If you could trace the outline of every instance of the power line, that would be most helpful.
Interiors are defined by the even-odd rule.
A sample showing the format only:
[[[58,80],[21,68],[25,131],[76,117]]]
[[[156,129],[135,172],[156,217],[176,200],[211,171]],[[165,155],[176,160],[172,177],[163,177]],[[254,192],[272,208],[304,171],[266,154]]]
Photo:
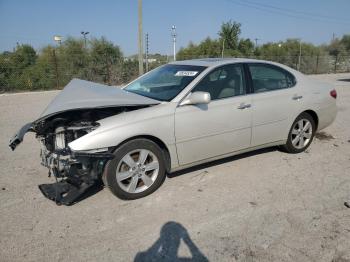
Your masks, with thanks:
[[[350,20],[346,18],[331,16],[320,14],[309,12],[302,11],[293,9],[279,7],[267,4],[255,2],[253,1],[245,0],[244,2],[263,7],[279,10],[285,12],[290,12],[294,14],[297,13],[304,15],[311,16],[328,19],[337,20],[335,21],[343,20],[347,22],[350,22]],[[240,1],[242,2],[243,1],[239,0]]]
[[[278,14],[278,15],[291,17],[293,18],[306,20],[319,22],[330,23],[344,24],[349,25],[350,23],[350,21],[348,22],[337,21],[327,20],[319,18],[311,17],[300,15],[296,15],[290,14],[285,11],[284,12],[276,10],[273,10],[266,7],[260,6],[255,5],[247,2],[243,2],[234,0],[225,0],[227,1],[233,4],[234,4],[255,9],[265,12],[269,13]]]

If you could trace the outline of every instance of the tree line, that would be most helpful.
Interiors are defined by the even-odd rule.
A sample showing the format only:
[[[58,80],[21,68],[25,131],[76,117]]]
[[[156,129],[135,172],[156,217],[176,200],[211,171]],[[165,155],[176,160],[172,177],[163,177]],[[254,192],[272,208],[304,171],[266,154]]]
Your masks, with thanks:
[[[0,91],[33,90],[37,90],[56,89],[64,87],[72,78],[78,78],[110,85],[120,85],[128,82],[134,79],[138,76],[138,61],[132,57],[130,58],[125,58],[119,46],[115,45],[103,37],[99,39],[93,39],[86,42],[83,40],[70,37],[66,40],[57,46],[49,45],[43,48],[37,53],[32,46],[25,44],[17,45],[13,52],[4,52],[0,54]],[[151,69],[166,62],[163,55],[158,54],[151,56],[157,58],[157,62],[151,64]]]
[[[94,38],[86,42],[84,40],[70,37],[57,46],[48,45],[37,52],[32,46],[25,44],[17,45],[12,52],[4,52],[0,54],[0,92],[20,90],[42,90],[60,88],[64,87],[72,78],[78,78],[110,85],[122,85],[138,77],[138,62],[136,56],[124,57],[121,48],[103,37],[98,39]],[[241,24],[234,21],[223,22],[218,33],[218,37],[213,39],[208,37],[196,45],[191,42],[185,47],[180,49],[176,56],[178,60],[209,57],[245,57],[269,60],[282,63],[306,73],[324,73],[346,71],[350,71],[350,35],[344,35],[341,39],[336,38],[327,45],[318,46],[295,39],[289,39],[285,41],[268,43],[258,46],[249,38],[241,38]],[[156,54],[149,57],[154,58],[150,65],[151,69],[168,62],[168,56]]]
[[[179,60],[208,57],[216,58],[217,57],[241,57],[263,59],[278,62],[284,64],[308,74],[327,73],[335,72],[350,71],[350,35],[344,35],[341,39],[335,38],[327,45],[321,45],[317,46],[310,43],[303,42],[299,39],[288,39],[284,41],[267,43],[259,46],[248,38],[240,38],[241,32],[241,24],[234,21],[229,21],[222,24],[218,33],[218,37],[214,39],[208,37],[198,44],[190,42],[187,47],[180,49],[177,55]]]

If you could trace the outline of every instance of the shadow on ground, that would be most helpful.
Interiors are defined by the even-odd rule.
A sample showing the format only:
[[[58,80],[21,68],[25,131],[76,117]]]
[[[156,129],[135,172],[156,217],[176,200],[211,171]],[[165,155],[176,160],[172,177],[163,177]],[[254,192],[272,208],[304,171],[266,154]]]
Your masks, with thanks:
[[[337,79],[337,81],[350,82],[350,78],[345,78],[343,79]]]
[[[135,262],[148,261],[209,261],[206,257],[198,248],[194,243],[190,237],[187,230],[179,223],[171,221],[166,223],[165,223],[161,229],[159,238],[148,250],[141,252],[137,253],[134,260]],[[191,253],[191,257],[178,257],[178,253],[181,241],[181,239]]]

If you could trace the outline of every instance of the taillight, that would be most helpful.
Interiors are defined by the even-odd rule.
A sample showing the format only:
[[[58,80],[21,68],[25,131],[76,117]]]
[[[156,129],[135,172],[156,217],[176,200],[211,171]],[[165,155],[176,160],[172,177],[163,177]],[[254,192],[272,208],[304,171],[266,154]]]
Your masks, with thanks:
[[[337,93],[335,89],[334,89],[330,91],[330,96],[332,96],[335,100],[337,97]]]

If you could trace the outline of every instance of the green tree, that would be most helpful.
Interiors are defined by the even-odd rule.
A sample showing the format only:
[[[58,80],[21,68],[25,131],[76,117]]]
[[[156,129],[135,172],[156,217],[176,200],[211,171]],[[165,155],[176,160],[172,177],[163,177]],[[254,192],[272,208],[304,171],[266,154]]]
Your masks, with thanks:
[[[199,50],[198,51],[201,56],[210,58],[219,57],[221,53],[220,42],[216,39],[212,39],[209,37],[208,37],[200,43],[198,47]]]
[[[11,59],[12,53],[8,52],[3,52],[5,53],[0,54],[0,92],[4,92],[9,90],[10,86],[9,84],[9,80],[11,76],[11,74],[15,73],[16,70],[15,65]]]
[[[210,39],[212,38],[208,37],[204,40],[202,41],[197,45],[190,42],[189,45],[185,48],[181,48],[177,54],[177,56],[178,60],[182,60],[198,58],[217,57],[221,56],[221,46],[219,40],[215,39]]]
[[[30,85],[28,82],[27,71],[35,64],[37,57],[36,51],[29,45],[23,44],[25,45],[17,45],[15,51],[11,53],[12,52],[3,53],[0,58],[0,82],[2,91],[6,91],[14,89],[27,89]]]
[[[254,52],[254,43],[248,38],[246,39],[240,39],[239,42],[238,46],[238,50],[242,55],[247,56],[252,56]]]
[[[241,24],[237,22],[230,20],[230,21],[222,23],[220,30],[218,33],[222,42],[224,41],[225,50],[226,49],[236,50],[238,47],[239,37],[241,33]]]
[[[88,50],[84,44],[84,40],[70,37],[63,42],[60,46],[54,49],[51,49],[51,60],[54,66],[57,64],[58,69],[59,81],[60,86],[64,86],[73,78],[89,79],[89,69],[90,59]]]
[[[350,34],[346,34],[348,35],[345,35],[341,38],[340,43],[343,45],[347,52],[350,52]]]
[[[296,69],[298,66],[299,61],[300,45],[301,44],[301,56],[300,71],[307,73],[323,72],[327,72],[328,69],[325,58],[326,55],[322,48],[314,46],[313,44],[301,42],[297,39],[287,39],[285,42],[269,43],[263,45],[257,49],[256,54],[259,59],[263,59],[267,60],[274,61],[284,64]]]
[[[122,85],[120,84],[125,84],[137,78],[138,76],[138,61],[136,60],[126,60],[122,62],[122,65],[119,71],[114,75],[119,76],[118,81],[116,81],[116,84]]]
[[[334,60],[333,64],[334,68],[334,72],[336,73],[339,68],[339,67],[343,67],[341,66],[346,63],[346,47],[343,43],[348,44],[346,43],[346,39],[343,41],[338,39],[334,39],[330,44],[327,49],[328,49],[330,55],[333,56]]]
[[[63,87],[63,83],[61,83],[59,77],[60,77],[59,72],[60,71],[56,72],[55,63],[53,55],[54,47],[50,46],[47,46],[40,51],[38,58],[35,65],[31,67],[26,73],[31,80],[27,80],[27,83],[32,85],[29,89],[49,89],[56,88],[57,84],[57,79],[58,81],[59,87]],[[59,70],[59,68],[56,69]],[[55,74],[58,73],[58,75]]]
[[[123,58],[123,55],[119,47],[115,45],[111,42],[102,37],[101,39],[93,39],[91,42],[91,68],[93,76],[93,80],[97,81],[101,81],[110,85],[114,82],[118,82],[118,79],[120,79],[120,76],[116,75],[119,70],[118,70],[121,66]]]
[[[11,58],[16,67],[21,70],[27,67],[35,64],[36,60],[37,57],[36,52],[32,46],[25,44],[21,45],[17,45],[17,46],[14,53],[13,53]]]
[[[177,59],[180,60],[185,60],[189,59],[198,58],[200,55],[200,51],[197,45],[196,45],[192,42],[190,42],[186,48],[181,47],[178,53],[177,54]]]

